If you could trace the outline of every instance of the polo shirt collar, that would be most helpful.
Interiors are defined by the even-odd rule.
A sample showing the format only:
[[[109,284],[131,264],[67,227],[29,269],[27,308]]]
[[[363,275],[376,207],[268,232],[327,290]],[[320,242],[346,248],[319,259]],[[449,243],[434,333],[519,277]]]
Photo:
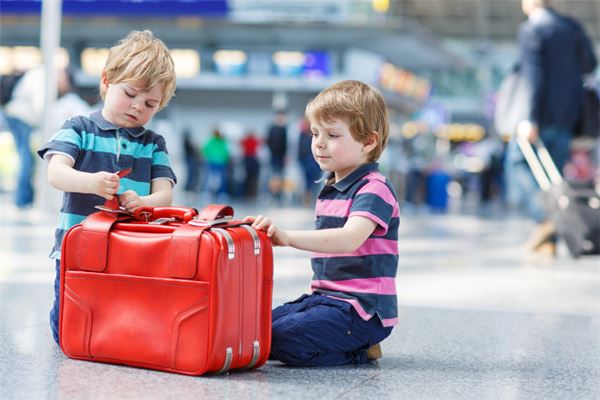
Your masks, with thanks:
[[[122,129],[128,132],[131,136],[135,137],[139,137],[147,130],[143,127],[131,128],[121,128],[113,124],[107,120],[102,116],[101,111],[96,111],[90,115],[91,120],[101,129],[106,131],[113,130],[117,130]]]
[[[378,170],[378,163],[373,162],[362,165],[355,170],[349,175],[340,181],[333,184],[332,186],[337,190],[341,192],[345,191],[354,184],[360,179],[369,173],[374,172]]]

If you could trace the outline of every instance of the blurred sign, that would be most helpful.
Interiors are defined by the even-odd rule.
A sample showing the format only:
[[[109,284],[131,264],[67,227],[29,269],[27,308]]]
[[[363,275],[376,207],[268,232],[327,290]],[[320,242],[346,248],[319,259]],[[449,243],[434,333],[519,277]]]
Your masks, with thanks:
[[[485,129],[483,126],[475,124],[464,124],[455,123],[451,124],[443,125],[436,131],[436,136],[448,139],[453,142],[460,142],[464,141],[471,142],[476,142],[482,140],[485,136]]]
[[[278,51],[273,54],[272,58],[275,74],[279,76],[294,77],[298,77],[302,76],[306,78],[320,79],[329,76],[331,72],[331,63],[330,56],[327,52],[317,51],[299,52],[301,51]]]
[[[422,78],[411,72],[395,66],[389,63],[385,63],[380,67],[379,74],[379,84],[381,88],[394,92],[422,103],[428,99],[431,89],[431,83],[426,79]]]
[[[213,61],[215,65],[216,72],[220,75],[229,76],[243,76],[246,72],[246,66],[248,57],[246,52],[239,50],[218,50],[213,55]]]
[[[280,0],[229,0],[230,15],[233,20],[245,22],[302,21],[320,21],[330,23],[347,21],[353,16],[352,7],[352,2],[345,0],[304,0],[300,1]]]
[[[140,16],[148,15],[165,16],[172,16],[176,15],[187,16],[224,17],[228,15],[229,9],[228,0],[62,0],[63,5],[62,12],[66,15],[117,15]],[[40,14],[42,0],[2,0],[2,14],[16,13],[21,14]]]
[[[331,72],[331,58],[329,53],[321,51],[309,51],[304,53],[304,57],[303,76],[306,78],[313,78],[317,79],[326,77],[330,76]]]

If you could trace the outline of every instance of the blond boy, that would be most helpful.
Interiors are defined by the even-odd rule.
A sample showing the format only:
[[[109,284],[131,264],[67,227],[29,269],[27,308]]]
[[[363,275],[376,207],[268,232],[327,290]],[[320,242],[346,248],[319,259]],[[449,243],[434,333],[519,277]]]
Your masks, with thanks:
[[[312,133],[311,149],[316,162],[330,175],[317,199],[315,224],[316,230],[294,231],[280,229],[265,216],[249,217],[256,229],[265,229],[275,245],[288,246],[313,252],[311,258],[313,277],[311,284],[312,294],[306,294],[273,310],[271,358],[296,366],[325,366],[363,363],[381,356],[378,343],[387,337],[398,321],[395,279],[397,271],[398,249],[399,206],[394,191],[387,180],[378,170],[377,162],[388,141],[388,124],[387,109],[383,98],[377,90],[362,82],[349,80],[337,83],[321,92],[305,109]]]
[[[102,110],[87,116],[79,116],[66,121],[62,128],[45,144],[38,150],[38,154],[48,162],[48,181],[53,187],[64,192],[63,200],[51,258],[56,259],[55,300],[49,317],[54,338],[58,343],[58,326],[60,267],[60,254],[62,239],[67,230],[84,219],[105,201],[117,196],[120,205],[130,211],[142,206],[170,206],[176,177],[171,168],[164,138],[158,134],[143,127],[155,114],[168,104],[175,92],[175,73],[172,59],[164,43],[147,31],[134,31],[110,49],[108,59],[101,74],[100,93],[104,102]],[[126,177],[119,178],[117,172],[132,169]]]

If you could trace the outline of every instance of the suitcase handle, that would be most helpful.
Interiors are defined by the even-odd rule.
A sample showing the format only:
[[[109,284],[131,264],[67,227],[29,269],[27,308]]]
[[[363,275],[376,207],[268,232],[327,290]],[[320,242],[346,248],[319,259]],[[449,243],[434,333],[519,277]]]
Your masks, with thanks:
[[[180,220],[184,222],[187,222],[193,219],[198,213],[196,209],[188,207],[182,207],[172,206],[170,207],[140,207],[134,210],[133,214],[134,218],[147,221],[148,222],[160,219],[173,219]]]
[[[232,218],[234,214],[233,208],[229,205],[215,204],[209,204],[201,210],[198,214],[197,219],[201,220],[210,221],[215,221],[215,220]]]
[[[537,182],[542,190],[547,191],[554,185],[559,186],[564,182],[560,172],[554,163],[548,151],[539,137],[534,145],[529,142],[528,138],[518,133],[516,139],[519,147]]]

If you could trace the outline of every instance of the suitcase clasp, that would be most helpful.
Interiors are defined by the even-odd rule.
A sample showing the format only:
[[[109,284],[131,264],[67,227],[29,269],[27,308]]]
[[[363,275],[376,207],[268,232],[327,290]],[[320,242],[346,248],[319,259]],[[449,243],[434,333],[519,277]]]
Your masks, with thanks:
[[[179,219],[172,217],[164,217],[148,222],[151,225],[161,225],[171,222],[179,221]]]

